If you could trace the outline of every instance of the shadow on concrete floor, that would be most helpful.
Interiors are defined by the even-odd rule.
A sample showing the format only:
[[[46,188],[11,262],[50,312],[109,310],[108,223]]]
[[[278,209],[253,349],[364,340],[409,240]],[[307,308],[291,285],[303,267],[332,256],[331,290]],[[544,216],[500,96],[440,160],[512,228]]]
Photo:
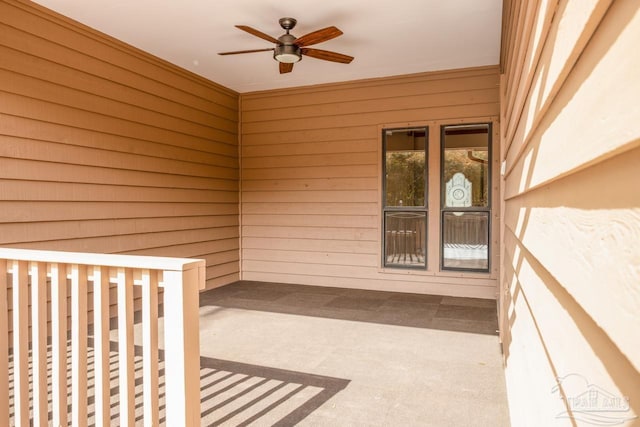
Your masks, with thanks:
[[[259,425],[292,426],[297,424],[347,386],[350,381],[343,379],[330,377],[206,357],[201,357],[200,366],[201,426],[243,426],[255,423]],[[110,341],[111,406],[110,411],[111,425],[120,425],[119,413],[118,358],[118,343]],[[143,422],[142,365],[142,347],[135,345],[135,387],[136,425]],[[95,406],[94,369],[90,367],[93,360],[93,340],[89,337],[88,358],[90,368],[88,372],[87,426],[95,426]],[[160,425],[166,425],[165,414],[165,399],[164,352],[159,350],[159,393]],[[10,423],[13,423],[13,359],[10,355]],[[68,419],[71,420],[72,404],[68,403]],[[265,424],[262,420],[264,416],[270,420]],[[51,372],[51,357],[49,359],[49,375]],[[51,411],[48,420],[53,420]],[[71,380],[69,367],[68,381]],[[29,354],[29,363],[33,362]],[[72,401],[69,393],[68,402]],[[49,356],[52,349],[49,345]]]
[[[242,281],[205,292],[200,295],[200,307],[210,305],[228,308],[234,308],[355,321],[463,332],[491,335],[497,335],[497,315],[496,302],[492,300],[363,290],[260,282]]]
[[[279,411],[278,407],[289,408],[283,411],[283,415],[278,421],[270,421],[269,425],[280,426],[292,426],[297,424],[347,386],[349,380],[248,364],[202,357],[201,362],[201,369],[211,369],[228,373],[222,378],[241,377],[222,389],[202,396],[201,400],[203,425],[221,425],[236,418],[237,422],[230,425],[244,426],[253,423],[260,425],[260,418],[267,416],[273,420],[272,411]],[[232,405],[243,398],[246,402],[224,415],[216,418],[209,417],[217,410]],[[260,388],[264,389],[254,397],[247,399],[248,394]],[[252,415],[239,421],[245,411],[254,413]],[[215,399],[213,407],[209,403],[209,399]],[[201,389],[202,395],[207,390]]]

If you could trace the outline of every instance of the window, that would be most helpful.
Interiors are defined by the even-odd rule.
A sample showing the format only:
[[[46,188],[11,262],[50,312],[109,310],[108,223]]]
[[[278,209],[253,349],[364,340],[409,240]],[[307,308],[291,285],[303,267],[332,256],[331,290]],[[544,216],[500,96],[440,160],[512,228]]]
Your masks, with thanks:
[[[490,204],[491,144],[491,124],[475,124],[471,125],[457,125],[441,126],[441,178],[440,182],[441,194],[441,246],[440,251],[441,269],[449,270],[489,271],[489,237],[491,202]]]
[[[418,270],[432,270],[489,273],[490,269],[491,197],[492,123],[451,124],[431,122],[440,129],[429,138],[429,127],[425,126],[382,130],[382,232],[381,262],[383,267]],[[433,215],[434,208],[439,207],[439,214]],[[431,171],[429,167],[429,156],[431,156]]]
[[[428,127],[405,129],[387,129],[383,131],[383,253],[383,265],[404,268],[426,269],[426,249],[427,199],[427,161]]]

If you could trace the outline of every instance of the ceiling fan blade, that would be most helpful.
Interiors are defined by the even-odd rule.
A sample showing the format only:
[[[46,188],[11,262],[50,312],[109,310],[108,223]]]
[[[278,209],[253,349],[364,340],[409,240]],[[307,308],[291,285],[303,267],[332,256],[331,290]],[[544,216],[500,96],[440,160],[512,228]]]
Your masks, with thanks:
[[[236,27],[255,36],[270,42],[277,44],[279,44],[278,40],[260,31],[248,26],[240,25],[236,25]]]
[[[258,49],[248,50],[239,51],[221,52],[217,54],[219,55],[230,55],[241,54],[259,52],[268,51],[272,51],[275,49],[273,48],[266,48],[262,49]]]
[[[292,71],[293,69],[293,63],[284,63],[280,62],[279,64],[279,68],[280,74],[288,73]]]
[[[302,54],[318,59],[341,63],[349,64],[354,58],[350,56],[330,51],[323,50],[310,48],[302,48],[301,51]]]
[[[300,37],[295,40],[295,44],[300,47],[307,46],[323,42],[334,38],[339,36],[343,34],[343,32],[334,26],[333,26],[318,30]]]

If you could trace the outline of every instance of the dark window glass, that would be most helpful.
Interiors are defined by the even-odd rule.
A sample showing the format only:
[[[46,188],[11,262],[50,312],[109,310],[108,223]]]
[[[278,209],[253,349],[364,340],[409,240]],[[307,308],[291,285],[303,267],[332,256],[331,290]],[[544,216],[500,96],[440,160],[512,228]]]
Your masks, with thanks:
[[[427,128],[414,128],[410,129],[393,129],[383,130],[383,157],[384,179],[383,210],[384,223],[383,228],[383,265],[393,267],[426,269],[426,231],[427,209]]]
[[[386,131],[385,158],[385,205],[400,207],[404,206],[417,207],[425,207],[426,187],[425,189],[426,158],[425,129],[417,130]]]
[[[425,245],[426,221],[426,212],[386,212],[385,217],[385,264],[389,266],[394,265],[418,267],[424,267],[426,261],[425,257],[426,251]]]

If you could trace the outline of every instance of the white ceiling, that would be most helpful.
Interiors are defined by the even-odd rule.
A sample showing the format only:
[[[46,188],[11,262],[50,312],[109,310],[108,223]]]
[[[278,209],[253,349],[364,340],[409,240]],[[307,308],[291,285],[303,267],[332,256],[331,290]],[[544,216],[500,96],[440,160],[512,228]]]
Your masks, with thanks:
[[[224,0],[35,0],[40,4],[170,62],[241,93],[254,91],[457,68],[498,64],[499,56],[502,0]],[[216,52],[273,47],[268,42],[237,29],[234,25],[248,25],[276,38],[284,33],[277,20],[286,16],[297,18],[298,23],[292,34],[299,36],[334,24],[345,33],[341,36],[313,47],[342,53],[356,57],[350,65],[323,61],[308,57],[296,64],[292,73],[281,75],[270,51],[240,55],[220,56]]]

